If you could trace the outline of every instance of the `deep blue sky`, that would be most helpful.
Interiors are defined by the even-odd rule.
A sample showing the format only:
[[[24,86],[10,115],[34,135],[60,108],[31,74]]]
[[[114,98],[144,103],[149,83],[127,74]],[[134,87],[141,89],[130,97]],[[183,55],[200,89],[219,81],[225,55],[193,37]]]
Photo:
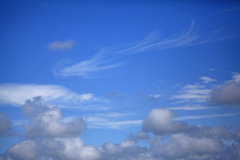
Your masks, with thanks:
[[[223,1],[219,2],[195,1],[165,2],[159,1],[25,1],[1,0],[0,5],[0,78],[0,118],[1,122],[0,135],[0,151],[3,159],[9,156],[14,159],[65,159],[117,159],[175,159],[179,158],[192,159],[218,159],[215,157],[235,159],[238,155],[232,154],[240,151],[239,144],[235,142],[237,150],[230,148],[231,144],[239,138],[240,107],[240,44],[240,3],[236,1]],[[65,148],[48,148],[47,143],[61,143]],[[168,149],[174,149],[175,144],[179,144],[182,149],[177,153],[170,153]],[[81,152],[75,156],[75,149],[65,149],[75,141],[77,151]],[[33,146],[32,153],[39,153],[34,155],[28,155],[28,146]],[[118,155],[132,149],[136,151],[123,156]],[[209,151],[202,149],[210,146],[217,149]],[[190,139],[188,144],[183,144],[185,139]],[[39,146],[47,149],[39,150]],[[40,99],[33,98],[41,95]],[[140,133],[145,136],[139,137]],[[47,150],[52,151],[51,155]]]

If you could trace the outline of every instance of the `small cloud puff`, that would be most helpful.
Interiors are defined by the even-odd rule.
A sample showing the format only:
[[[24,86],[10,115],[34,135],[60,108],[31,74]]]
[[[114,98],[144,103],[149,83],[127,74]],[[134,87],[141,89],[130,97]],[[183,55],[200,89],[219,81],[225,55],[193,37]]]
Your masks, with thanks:
[[[200,77],[200,79],[203,80],[203,83],[210,83],[216,81],[216,80],[206,76]]]
[[[181,122],[177,122],[173,121],[173,119],[175,116],[169,109],[165,108],[161,108],[157,109],[153,109],[149,114],[147,118],[143,121],[142,126],[143,131],[150,132],[152,132],[157,135],[160,135],[182,131],[187,128],[187,125],[185,123]]]
[[[68,40],[64,41],[56,41],[48,44],[48,48],[55,50],[59,50],[72,49],[73,47],[76,43],[74,40]]]

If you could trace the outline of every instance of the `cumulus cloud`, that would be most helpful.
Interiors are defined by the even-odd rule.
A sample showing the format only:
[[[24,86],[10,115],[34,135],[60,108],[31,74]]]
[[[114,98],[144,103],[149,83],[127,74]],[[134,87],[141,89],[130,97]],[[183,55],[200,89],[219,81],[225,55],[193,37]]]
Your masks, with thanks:
[[[65,41],[56,41],[48,44],[48,48],[55,50],[59,50],[72,49],[74,45],[75,44],[77,43],[73,40],[67,40]]]
[[[240,106],[240,88],[237,84],[236,82],[230,82],[232,83],[221,86],[219,89],[214,90],[211,95],[211,102],[216,103],[214,104],[227,105]]]
[[[9,130],[10,130],[11,124],[12,124],[11,120],[7,118],[5,114],[1,113],[0,114],[0,137],[2,135]]]
[[[181,122],[176,122],[172,120],[176,117],[170,110],[166,108],[160,108],[158,109],[154,109],[150,112],[148,116],[143,122],[142,127],[143,131],[150,132],[150,131],[158,135],[172,133],[182,131],[185,129],[186,129],[187,125],[185,123]]]
[[[84,160],[95,160],[99,157],[99,153],[96,148],[90,145],[88,146],[84,146],[84,144],[82,140],[78,137],[74,137],[72,138],[57,138],[36,140],[30,139],[32,140],[25,140],[18,143],[14,145],[7,150],[6,154],[15,160],[34,160],[32,159],[39,160],[66,160],[64,159],[73,160],[79,159]]]
[[[236,159],[239,155],[239,138],[239,130],[230,132],[226,127],[209,127],[196,125],[190,126],[182,122],[174,121],[177,116],[168,109],[164,108],[153,109],[142,123],[142,131],[140,131],[135,135],[130,135],[129,138],[117,144],[107,142],[97,148],[91,145],[84,145],[84,141],[79,136],[81,132],[85,127],[84,121],[80,118],[74,117],[67,120],[63,118],[60,110],[51,106],[45,105],[40,97],[36,97],[31,100],[26,101],[22,108],[23,114],[28,118],[29,122],[24,126],[25,132],[24,139],[8,148],[6,152],[0,159],[27,160],[79,160],[127,160],[165,160],[184,159],[188,160],[219,159]],[[117,113],[105,113],[110,117],[118,117],[124,115]],[[227,141],[233,141],[230,143],[223,143]],[[151,132],[155,134],[149,134],[145,132]],[[99,113],[99,115],[103,116],[103,113]],[[0,118],[5,116],[0,114]]]
[[[172,120],[178,118],[169,109],[163,108],[153,109],[149,114],[147,118],[143,122],[142,127],[143,131],[148,132],[153,132],[155,136],[151,137],[144,137],[150,139],[150,148],[148,152],[153,153],[151,156],[160,159],[185,159],[189,160],[194,159],[212,159],[219,157],[220,154],[223,158],[221,159],[227,158],[223,154],[229,152],[226,148],[230,146],[223,143],[222,139],[229,140],[233,140],[235,141],[234,145],[240,144],[236,140],[237,138],[237,134],[233,132],[229,132],[226,127],[210,127],[195,125],[190,126],[182,122],[174,121]],[[234,153],[237,152],[237,147],[229,149]],[[133,139],[138,139],[136,135],[132,136]]]
[[[66,160],[64,159],[73,160],[79,159],[84,160],[96,160],[100,156],[99,152],[96,148],[91,145],[85,146],[83,140],[79,136],[81,132],[85,127],[84,121],[80,118],[76,118],[66,122],[63,121],[61,112],[59,109],[43,104],[41,97],[36,97],[32,100],[27,100],[22,107],[23,114],[29,119],[29,122],[24,126],[25,130],[25,140],[19,142],[12,146],[6,151],[5,156],[12,159],[17,160],[34,160],[32,159],[41,160],[49,159],[54,160]]]
[[[29,118],[29,124],[25,125],[25,130],[27,138],[28,137],[61,137],[78,136],[81,132],[81,130],[85,128],[84,120],[80,118],[76,118],[71,121],[67,122],[63,122],[62,119],[62,115],[60,110],[56,108],[49,106],[47,106],[41,103],[41,99],[40,97],[36,97],[32,100],[30,100],[26,101],[22,108],[23,113]]]
[[[108,142],[104,144],[99,149],[99,150],[101,154],[101,158],[98,160],[123,160],[127,159],[132,160],[140,160],[147,159],[151,160],[151,157],[153,156],[148,156],[146,147],[135,146],[135,141],[131,140],[127,140],[125,141],[124,141],[120,144],[113,144],[110,142]]]
[[[191,137],[191,136],[181,133],[177,133],[179,134],[173,134],[168,141],[168,142],[164,143],[160,143],[157,141],[152,141],[151,146],[152,149],[155,156],[158,156],[163,157],[167,159],[181,159],[179,158],[186,159],[210,159],[214,156],[216,159],[216,154],[223,152],[224,148],[223,144],[218,140],[204,137],[200,138]]]

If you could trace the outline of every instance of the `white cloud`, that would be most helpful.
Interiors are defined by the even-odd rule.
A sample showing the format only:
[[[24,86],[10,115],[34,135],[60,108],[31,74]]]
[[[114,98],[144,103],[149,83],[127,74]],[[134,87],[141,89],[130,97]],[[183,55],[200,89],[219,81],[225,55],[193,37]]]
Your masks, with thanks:
[[[9,148],[6,153],[7,156],[12,158],[15,160],[25,160],[40,159],[38,160],[47,159],[51,160],[55,159],[64,160],[66,159],[73,160],[79,159],[84,160],[96,160],[100,155],[97,149],[91,145],[85,146],[83,141],[79,137],[81,130],[85,128],[84,121],[80,118],[76,117],[70,120],[66,121],[63,120],[61,112],[59,109],[49,106],[43,104],[40,97],[36,97],[32,100],[28,100],[22,107],[23,114],[29,119],[29,122],[24,125],[25,131],[25,140],[21,141],[14,145]]]
[[[88,127],[91,128],[104,128],[117,129],[121,129],[131,126],[140,126],[142,124],[142,120],[124,120],[116,121],[118,120],[112,121],[104,119],[91,119],[91,121],[88,121],[88,119],[86,119],[86,122],[90,122],[87,124],[89,124]]]
[[[191,105],[193,106],[189,106],[175,107],[169,107],[169,109],[174,110],[200,110],[211,109],[215,109],[219,107],[210,107],[195,105]]]
[[[158,39],[158,32],[154,32],[148,35],[144,40],[137,43],[127,48],[121,50],[115,51],[113,52],[118,54],[133,53],[137,53],[147,51],[154,49],[162,49],[173,48],[187,45],[197,39],[197,37],[196,36],[192,34],[194,24],[192,21],[191,27],[185,32],[184,33],[172,38],[168,38],[161,40]]]
[[[235,72],[234,74],[233,72],[232,81],[233,81],[237,83],[238,85],[240,82],[240,73]]]
[[[53,69],[53,73],[56,75],[61,76],[79,76],[83,78],[92,78],[96,72],[105,70],[117,67],[118,66],[122,64],[118,63],[114,63],[116,64],[111,63],[110,64],[111,60],[104,60],[105,54],[106,53],[101,53],[97,54],[88,60],[72,64],[71,64],[69,60],[63,60],[57,63]]]
[[[29,123],[25,125],[24,125],[26,137],[61,137],[78,136],[85,127],[85,125],[83,119],[79,118],[75,118],[70,121],[66,122],[62,121],[62,115],[60,110],[56,108],[42,104],[41,100],[38,96],[32,100],[30,100],[26,101],[22,108],[23,113],[29,118]]]
[[[128,140],[130,139],[123,141],[119,144],[113,144],[109,142],[105,143],[104,145],[99,148],[99,150],[101,154],[101,160],[127,160],[125,159],[134,160],[145,160],[143,159],[153,160],[152,156],[146,156],[146,154],[147,148],[138,146],[135,146],[135,141],[133,140]]]
[[[107,56],[112,55],[123,55],[135,53],[139,53],[148,51],[156,49],[157,50],[180,47],[184,46],[199,45],[219,41],[226,39],[226,37],[222,37],[212,38],[205,40],[200,40],[193,32],[194,26],[194,22],[192,22],[188,30],[171,38],[159,39],[158,32],[154,32],[150,34],[142,41],[130,44],[129,47],[115,49],[111,49],[104,50],[99,53],[94,55],[93,57],[88,60],[75,63],[70,63],[70,60],[63,60],[58,62],[53,69],[53,74],[64,77],[69,76],[78,76],[84,78],[94,78],[94,74],[100,71],[111,69],[119,66],[124,63],[112,63],[112,58],[107,59]],[[72,42],[65,42],[57,41],[52,44],[52,48],[60,49],[68,47],[64,46],[72,46]]]
[[[163,96],[159,94],[150,94],[149,97],[155,98],[159,98]]]
[[[185,101],[189,101],[191,100],[197,102],[205,102],[209,99],[209,95],[211,91],[211,89],[206,89],[205,86],[197,84],[193,85],[186,85],[182,90],[180,94],[173,95],[171,98],[172,99],[176,99]]]
[[[72,160],[80,159],[83,160],[94,160],[98,159],[100,155],[96,148],[90,145],[88,146],[84,146],[84,144],[82,140],[78,137],[75,137],[71,138],[58,138],[34,140],[34,139],[29,140],[25,140],[18,143],[9,148],[7,152],[8,156],[10,156],[15,160],[31,160],[35,159],[42,160],[54,160],[52,159],[65,160],[65,159]]]
[[[44,100],[49,101],[59,101],[63,103],[67,102],[71,102],[72,104],[81,103],[88,101],[97,102],[103,102],[100,98],[96,97],[92,94],[90,93],[80,94],[73,92],[70,90],[64,87],[57,85],[47,85],[27,84],[1,84],[0,87],[0,103],[8,104],[13,105],[19,105],[17,106],[24,104],[25,100],[30,99],[37,96],[41,96]]]
[[[154,153],[154,155],[166,158],[167,159],[209,159],[214,158],[216,154],[220,154],[224,149],[223,144],[218,140],[204,137],[200,138],[191,137],[191,136],[185,134],[179,133],[181,134],[175,134],[171,136],[168,142],[162,144],[157,141],[152,141],[151,146]]]
[[[135,114],[131,112],[106,112],[104,113],[95,113],[87,115],[84,116],[84,120],[85,120],[88,126],[88,128],[92,128],[107,129],[105,128],[112,129],[124,129],[133,126],[137,126],[141,125],[142,121],[143,120],[135,120],[129,119],[131,120],[125,120],[130,118],[127,117],[130,117]]]
[[[185,129],[186,129],[187,125],[185,123],[179,122],[175,122],[172,120],[176,117],[169,109],[165,108],[161,108],[157,109],[153,109],[149,114],[147,118],[143,121],[142,126],[143,131],[147,132],[151,132],[150,131],[157,135],[159,135],[171,133],[182,131]]]
[[[234,159],[238,156],[239,146],[238,140],[239,136],[238,131],[229,132],[226,127],[206,127],[197,125],[189,126],[185,123],[172,121],[176,116],[170,110],[165,108],[155,109],[150,112],[147,118],[143,123],[143,129],[154,133],[157,135],[147,134],[146,132],[140,131],[134,136],[130,135],[128,139],[124,140],[117,144],[115,144],[108,142],[97,148],[91,145],[84,145],[84,141],[79,136],[82,123],[75,121],[76,117],[67,118],[63,118],[59,109],[44,105],[39,97],[33,99],[26,102],[22,109],[25,116],[26,114],[30,122],[25,125],[25,133],[24,140],[17,143],[8,148],[2,159],[29,160],[35,159],[40,160],[66,160],[64,159],[75,160],[79,159],[84,160],[146,160],[185,159],[189,160],[192,159],[200,160],[207,159],[216,159],[220,157],[223,159]],[[95,114],[100,117],[117,118],[126,115],[115,112],[110,112],[105,114],[103,113]],[[116,125],[126,125],[138,123],[142,123],[139,121],[119,121]],[[229,145],[221,141],[225,139],[235,141]],[[138,143],[138,139],[145,143]],[[104,123],[105,120],[97,119]],[[110,122],[105,125],[111,125]],[[163,134],[167,134],[167,136],[163,136]]]
[[[56,41],[48,44],[48,48],[55,50],[59,50],[72,49],[74,45],[75,44],[77,43],[73,40],[67,40],[65,41]]]
[[[224,114],[219,114],[209,115],[205,115],[191,116],[187,116],[175,118],[175,120],[183,120],[198,119],[203,119],[210,118],[225,117],[236,116],[240,115],[239,113],[228,113]]]
[[[216,81],[216,80],[206,76],[200,77],[200,79],[203,80],[203,83],[210,83]]]

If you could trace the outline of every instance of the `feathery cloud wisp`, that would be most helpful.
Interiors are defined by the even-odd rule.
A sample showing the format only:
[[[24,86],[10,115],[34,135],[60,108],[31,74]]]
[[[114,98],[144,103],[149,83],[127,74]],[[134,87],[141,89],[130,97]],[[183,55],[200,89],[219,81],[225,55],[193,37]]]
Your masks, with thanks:
[[[92,78],[92,75],[97,72],[109,69],[114,68],[121,65],[123,63],[112,63],[112,59],[108,59],[107,56],[112,55],[123,55],[135,53],[139,53],[148,51],[156,49],[157,50],[180,47],[184,46],[199,45],[223,40],[226,38],[215,38],[204,40],[200,40],[198,36],[193,33],[194,25],[193,21],[189,29],[183,33],[173,37],[164,39],[159,39],[158,33],[154,32],[150,34],[143,40],[139,42],[129,45],[129,47],[115,49],[111,49],[111,48],[107,51],[103,51],[100,53],[96,54],[88,60],[75,63],[71,65],[69,60],[63,60],[58,62],[53,69],[53,73],[56,75],[65,77],[68,76],[79,76],[83,78]],[[56,47],[59,46],[59,41],[56,45]]]
[[[88,60],[73,64],[69,64],[69,60],[63,60],[59,62],[55,66],[53,69],[53,73],[56,75],[65,77],[66,76],[79,76],[83,78],[91,78],[94,73],[98,71],[101,71],[116,67],[122,64],[119,63],[115,64],[111,64],[110,61],[112,60],[104,60],[105,56],[105,53],[103,52],[101,53],[95,55],[95,56]]]

